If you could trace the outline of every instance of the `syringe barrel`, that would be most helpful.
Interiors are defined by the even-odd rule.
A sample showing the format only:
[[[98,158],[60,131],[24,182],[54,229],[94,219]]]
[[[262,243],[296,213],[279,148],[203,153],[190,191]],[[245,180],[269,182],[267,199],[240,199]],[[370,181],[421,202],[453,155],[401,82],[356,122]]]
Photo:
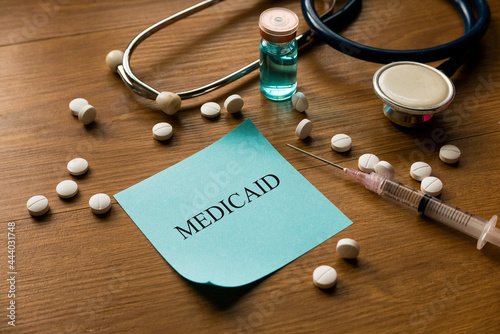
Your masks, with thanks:
[[[488,220],[482,218],[448,204],[436,198],[432,197],[429,200],[423,213],[425,215],[444,224],[461,231],[477,239],[481,234],[485,226],[488,222]]]
[[[379,194],[385,197],[393,199],[403,205],[421,213],[426,216],[478,239],[484,229],[485,225],[488,221],[458,208],[410,187],[389,179],[384,179],[381,185]]]
[[[490,229],[487,224],[491,222],[455,207],[415,189],[393,180],[381,176],[375,173],[367,174],[347,167],[344,172],[364,184],[366,188],[384,197],[389,198],[409,208],[446,225],[478,239],[478,248],[480,249],[484,244],[481,239],[491,242],[500,247],[500,230],[494,227],[493,223]]]
[[[429,198],[431,197],[420,191],[390,179],[384,178],[374,173],[370,175],[382,179],[379,189],[378,194],[384,197],[392,199],[401,204],[418,212],[423,213],[423,208],[421,207],[425,202],[425,198]]]

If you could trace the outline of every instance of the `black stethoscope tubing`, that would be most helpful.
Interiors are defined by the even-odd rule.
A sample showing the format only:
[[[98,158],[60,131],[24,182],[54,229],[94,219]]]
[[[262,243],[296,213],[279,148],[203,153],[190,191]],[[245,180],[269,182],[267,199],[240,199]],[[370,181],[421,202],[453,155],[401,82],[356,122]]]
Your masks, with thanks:
[[[490,11],[486,0],[472,0],[474,11],[466,0],[450,0],[458,11],[464,23],[464,34],[459,38],[444,44],[423,49],[405,50],[393,50],[377,48],[361,44],[343,37],[334,30],[335,20],[334,16],[321,20],[316,11],[313,0],[301,0],[302,11],[305,20],[315,35],[332,47],[339,51],[359,59],[372,62],[385,64],[398,61],[415,61],[424,63],[451,58],[437,68],[450,77],[465,61],[470,49],[474,47],[487,30],[490,20]],[[343,9],[351,7],[361,7],[361,0],[350,0]],[[351,21],[353,17],[348,17],[345,21]],[[473,14],[475,9],[477,17]]]

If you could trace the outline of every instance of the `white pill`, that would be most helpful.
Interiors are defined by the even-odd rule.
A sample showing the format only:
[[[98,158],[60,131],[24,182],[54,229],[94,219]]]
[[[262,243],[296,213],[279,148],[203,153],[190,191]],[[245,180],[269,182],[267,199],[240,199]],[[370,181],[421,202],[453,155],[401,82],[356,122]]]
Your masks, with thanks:
[[[74,116],[78,116],[78,115],[80,111],[84,106],[88,105],[88,101],[86,99],[82,98],[75,98],[77,99],[73,99],[69,104],[69,107],[71,112]]]
[[[292,104],[297,111],[302,112],[306,111],[308,109],[309,105],[307,97],[301,92],[297,92],[291,97]]]
[[[124,53],[122,51],[118,50],[114,50],[110,52],[109,52],[106,57],[106,63],[109,68],[114,72],[117,72],[118,65],[122,65],[123,57]]]
[[[81,158],[75,158],[68,162],[67,167],[68,170],[71,175],[75,175],[76,176],[84,174],[88,170],[89,166],[88,162],[85,159]]]
[[[66,180],[62,181],[57,185],[56,190],[57,194],[62,198],[70,198],[76,195],[78,191],[78,186],[76,182],[72,180]]]
[[[332,287],[336,284],[337,280],[337,273],[335,269],[329,266],[325,265],[321,265],[314,270],[313,275],[313,281],[315,285],[319,288],[324,289],[328,289]]]
[[[363,154],[358,160],[358,168],[362,171],[368,173],[374,172],[374,168],[377,163],[379,163],[379,158],[373,154]]]
[[[427,176],[429,177],[424,178],[421,183],[421,191],[431,196],[437,196],[441,193],[443,188],[443,184],[441,180],[437,178],[432,176]]]
[[[352,239],[348,238],[344,238],[340,240],[339,240],[337,244],[336,249],[337,253],[342,257],[348,259],[352,259],[356,258],[359,254],[360,250],[360,246],[359,243]]]
[[[153,136],[156,140],[163,141],[167,140],[171,138],[173,134],[173,129],[171,125],[169,123],[165,122],[162,122],[155,124],[152,130],[153,134]]]
[[[445,145],[441,147],[439,154],[439,158],[444,162],[448,164],[452,164],[458,162],[460,158],[461,154],[461,152],[459,148],[453,145]]]
[[[49,208],[49,204],[48,199],[44,196],[41,195],[37,195],[32,197],[27,201],[27,208],[29,212],[32,216],[39,216],[43,215],[48,212]]]
[[[238,112],[240,112],[244,104],[244,102],[240,95],[236,94],[233,94],[226,99],[224,103],[224,107],[227,111],[228,113],[232,114]]]
[[[111,201],[110,197],[106,194],[102,193],[99,193],[92,196],[89,201],[89,205],[91,209],[91,211],[95,214],[103,214],[107,212],[111,209]]]
[[[421,181],[426,177],[430,176],[432,173],[432,167],[428,164],[424,162],[416,162],[411,165],[410,169],[410,173],[411,177],[417,181]]]
[[[201,106],[201,113],[204,117],[209,118],[215,118],[215,117],[219,116],[221,108],[220,109],[220,105],[214,102],[207,102]]]
[[[86,105],[82,107],[78,113],[78,120],[85,125],[87,125],[91,123],[95,120],[96,116],[96,110],[93,106],[89,105]]]
[[[301,138],[299,139],[304,139],[309,136],[311,132],[313,127],[313,123],[309,120],[308,119],[304,119],[297,125],[295,133],[297,137]]]
[[[332,137],[331,142],[331,148],[337,152],[345,152],[351,149],[352,145],[352,141],[351,137],[345,134],[337,134]]]
[[[391,164],[389,162],[385,161],[380,161],[375,165],[374,169],[375,173],[376,173],[384,177],[389,179],[393,179],[395,175],[395,170]]]
[[[162,111],[168,115],[173,115],[180,109],[181,105],[182,102],[180,97],[176,94],[171,92],[161,92],[156,98],[156,102],[158,106]]]

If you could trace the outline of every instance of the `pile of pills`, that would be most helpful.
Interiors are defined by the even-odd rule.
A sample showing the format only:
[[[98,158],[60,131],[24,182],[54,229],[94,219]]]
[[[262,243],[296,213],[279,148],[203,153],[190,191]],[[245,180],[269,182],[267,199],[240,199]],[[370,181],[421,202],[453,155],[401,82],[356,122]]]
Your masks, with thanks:
[[[352,141],[351,137],[345,134],[337,134],[332,137],[331,142],[331,146],[334,151],[341,153],[346,152],[350,150],[352,146]]]
[[[314,285],[321,289],[329,289],[333,287],[337,282],[337,271],[333,267],[326,265],[319,265],[313,272],[313,281]],[[340,255],[342,258],[351,260],[357,258],[359,254],[360,250],[360,246],[358,242],[353,239],[347,238],[343,238],[337,242],[336,250],[338,255]]]
[[[458,162],[460,158],[461,154],[461,152],[459,148],[453,145],[445,145],[440,148],[439,156],[440,160],[448,164],[453,164]]]
[[[432,175],[432,167],[426,162],[419,161],[412,164],[410,168],[410,173],[411,177],[417,181],[421,182],[421,191],[431,196],[437,196],[441,194],[443,187],[443,182],[438,178]],[[445,163],[450,164],[454,164],[458,162],[461,156],[461,152],[459,148],[453,145],[445,145],[440,148],[439,155],[440,160]]]
[[[108,212],[111,208],[111,201],[110,197],[106,194],[102,193],[99,193],[92,196],[89,201],[89,205],[91,209],[91,211],[95,214],[104,214]]]
[[[71,198],[75,196],[77,194],[78,190],[78,185],[75,181],[71,180],[64,180],[59,183],[56,188],[56,191],[60,198]]]
[[[424,178],[421,182],[421,191],[431,196],[437,196],[441,194],[443,188],[443,184],[441,180],[436,177],[432,176],[429,176]]]
[[[307,97],[301,92],[296,92],[291,98],[292,104],[296,110],[300,112],[304,112],[308,109],[309,105]]]
[[[152,130],[154,138],[159,141],[164,141],[170,139],[173,135],[173,128],[169,123],[165,122],[161,122],[154,125],[154,126]]]
[[[296,136],[300,139],[304,139],[308,137],[309,136],[311,132],[313,127],[313,123],[308,119],[303,119],[297,126],[295,132]]]
[[[236,94],[233,94],[226,99],[224,103],[224,107],[229,114],[234,114],[240,112],[244,104],[244,102],[240,95]],[[220,115],[221,111],[221,107],[218,103],[214,102],[207,102],[202,105],[200,109],[201,111],[201,115],[207,118],[215,118]]]
[[[32,216],[39,216],[43,215],[48,212],[49,208],[49,204],[48,200],[45,196],[41,195],[36,195],[32,197],[27,201],[27,208],[29,212]]]
[[[95,108],[89,104],[87,100],[83,98],[77,98],[72,100],[69,104],[69,108],[73,116],[78,117],[78,120],[85,125],[89,125],[95,120],[97,113]]]
[[[417,181],[421,181],[432,174],[432,167],[428,164],[424,162],[416,162],[411,165],[410,170],[410,175],[413,179]]]
[[[67,167],[68,170],[71,175],[78,176],[85,174],[88,171],[89,167],[88,161],[82,158],[75,158],[68,162]]]
[[[337,274],[336,270],[332,267],[327,265],[321,265],[314,270],[313,275],[313,283],[319,288],[323,289],[327,289],[332,288],[336,284],[337,280]]]
[[[431,196],[436,196],[440,194],[442,190],[443,186],[442,181],[435,177],[431,177],[432,171],[432,167],[428,164],[424,162],[419,161],[412,164],[410,168],[410,176],[415,180],[421,182],[421,191]]]
[[[342,257],[346,259],[354,259],[358,257],[360,250],[360,246],[358,242],[353,239],[348,238],[344,238],[340,240],[339,240],[337,244],[336,249],[337,253]]]
[[[42,195],[37,195],[30,198],[27,202],[27,209],[32,216],[41,216],[47,213],[50,207],[48,199]],[[105,194],[96,194],[90,198],[89,203],[92,212],[96,214],[103,214],[108,212],[111,208],[111,200],[109,196]],[[73,180],[62,180],[56,187],[56,192],[59,197],[63,199],[68,199],[73,197],[79,192],[78,184]],[[75,158],[68,162],[67,169],[70,174],[74,176],[79,176],[83,175],[88,171],[89,167],[87,160],[80,158]]]
[[[304,112],[308,109],[309,105],[307,97],[301,92],[296,92],[291,98],[292,105],[295,109],[300,112]],[[308,137],[311,133],[313,127],[313,123],[308,119],[303,119],[297,126],[295,132],[296,136],[300,139],[304,139]]]
[[[379,163],[379,159],[376,155],[367,153],[360,156],[358,160],[358,167],[361,171],[366,173],[370,173],[374,172],[375,168],[375,166]]]
[[[227,111],[228,113],[232,114],[240,112],[244,104],[244,102],[240,95],[236,94],[233,94],[226,99],[224,103],[224,107]]]
[[[443,187],[443,182],[438,178],[434,176],[431,176],[432,172],[432,168],[428,163],[419,161],[412,164],[410,168],[410,173],[411,177],[417,181],[421,181],[421,191],[431,196],[437,196],[441,194]],[[454,164],[458,162],[461,156],[461,152],[459,148],[454,145],[448,145],[441,146],[439,153],[439,157],[442,162],[449,164]]]
[[[214,102],[206,102],[208,103],[204,103],[201,107],[201,115],[207,118],[214,118],[218,116],[219,116],[221,108],[220,105]]]

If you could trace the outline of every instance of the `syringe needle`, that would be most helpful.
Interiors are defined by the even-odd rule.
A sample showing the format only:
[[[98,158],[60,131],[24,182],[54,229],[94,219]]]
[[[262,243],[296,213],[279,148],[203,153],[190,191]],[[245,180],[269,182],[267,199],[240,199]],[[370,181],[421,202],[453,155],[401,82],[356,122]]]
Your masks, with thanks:
[[[331,162],[327,160],[315,155],[301,149],[289,144],[286,144],[287,146],[303,153],[317,159],[333,166],[342,170],[345,170],[345,168],[341,166]]]

